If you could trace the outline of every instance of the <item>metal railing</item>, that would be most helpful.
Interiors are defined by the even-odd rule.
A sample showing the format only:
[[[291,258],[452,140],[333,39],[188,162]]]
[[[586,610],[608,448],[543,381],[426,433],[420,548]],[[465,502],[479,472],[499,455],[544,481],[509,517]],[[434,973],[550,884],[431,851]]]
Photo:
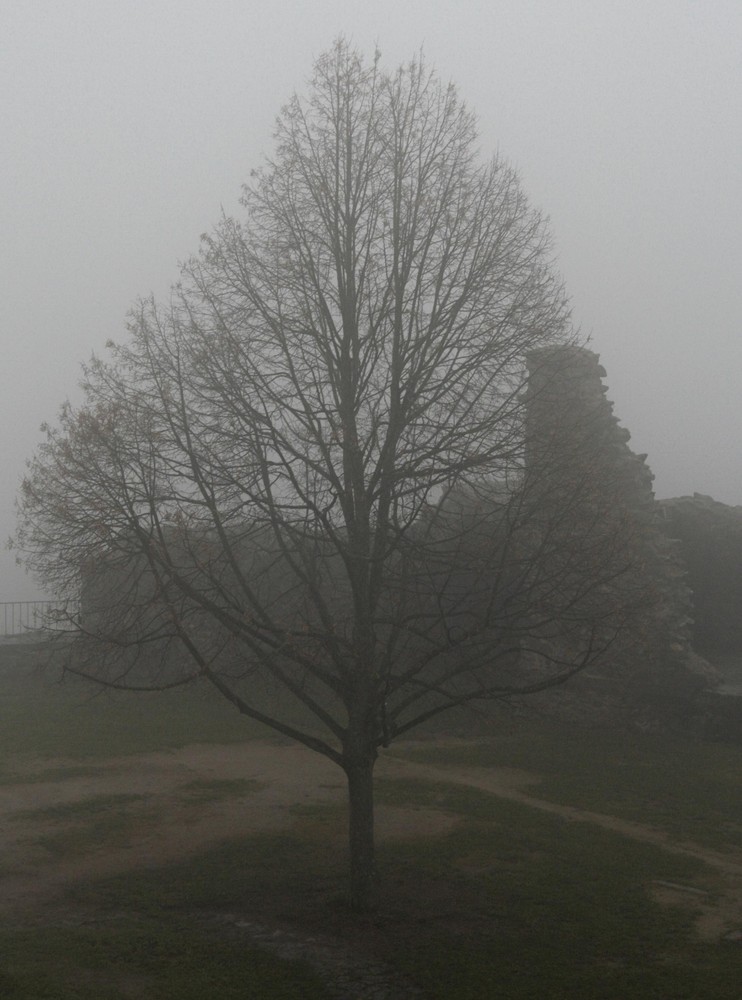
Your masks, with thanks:
[[[75,611],[70,602],[63,602],[48,600],[30,601],[0,602],[0,637],[9,638],[37,633],[44,629],[51,629],[64,627],[61,617],[67,612]]]

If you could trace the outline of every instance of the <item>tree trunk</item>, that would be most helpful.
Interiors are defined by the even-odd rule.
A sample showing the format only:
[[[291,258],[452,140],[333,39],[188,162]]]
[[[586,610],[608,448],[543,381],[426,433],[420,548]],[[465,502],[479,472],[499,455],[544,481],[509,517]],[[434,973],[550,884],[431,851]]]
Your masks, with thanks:
[[[348,779],[349,802],[350,891],[351,908],[357,912],[366,912],[374,906],[376,875],[374,848],[373,769],[376,755],[368,754],[345,763],[344,768]]]

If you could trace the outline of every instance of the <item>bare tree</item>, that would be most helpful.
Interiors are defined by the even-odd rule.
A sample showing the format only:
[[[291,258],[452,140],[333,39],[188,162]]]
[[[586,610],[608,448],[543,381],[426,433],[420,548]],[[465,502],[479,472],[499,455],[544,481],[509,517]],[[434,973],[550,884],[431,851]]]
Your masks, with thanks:
[[[636,603],[610,587],[634,565],[626,533],[589,503],[600,487],[595,471],[566,486],[527,450],[527,355],[571,340],[564,290],[553,270],[545,222],[527,204],[514,171],[502,161],[478,159],[474,116],[420,59],[388,75],[340,41],[317,61],[306,100],[295,95],[277,118],[275,153],[244,190],[245,223],[224,218],[189,264],[167,307],[145,300],[132,317],[130,339],[85,369],[86,404],[65,409],[31,464],[20,501],[19,545],[33,570],[62,596],[83,593],[82,612],[70,620],[93,667],[76,658],[76,669],[116,686],[157,688],[205,677],[241,712],[327,756],[344,769],[348,781],[352,904],[361,909],[370,903],[374,869],[372,772],[380,747],[451,706],[557,684],[606,650]],[[268,682],[287,693],[313,720],[311,726],[270,708]]]

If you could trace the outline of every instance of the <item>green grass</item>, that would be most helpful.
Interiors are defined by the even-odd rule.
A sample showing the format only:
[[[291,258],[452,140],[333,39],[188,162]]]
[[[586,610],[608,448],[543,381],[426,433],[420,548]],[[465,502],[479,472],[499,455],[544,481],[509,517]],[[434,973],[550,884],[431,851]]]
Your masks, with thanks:
[[[235,929],[217,928],[208,915],[234,913],[270,926],[290,926],[309,936],[327,933],[409,975],[434,1000],[627,1000],[740,1000],[742,949],[729,941],[702,942],[695,933],[696,907],[724,888],[721,875],[698,862],[584,823],[575,823],[444,779],[437,781],[379,779],[378,803],[445,810],[458,818],[451,832],[383,843],[379,851],[381,891],[378,911],[364,919],[351,918],[345,906],[345,814],[341,804],[307,802],[291,807],[292,829],[227,843],[177,864],[131,871],[121,877],[79,881],[64,898],[65,925],[46,924],[0,927],[0,997],[4,1000],[161,1000],[244,997],[327,1000],[313,972],[253,948]],[[740,845],[742,752],[738,748],[527,721],[503,722],[486,742],[393,748],[391,753],[459,768],[516,767],[539,777],[526,791],[536,797],[637,820],[712,848]],[[0,748],[6,767],[0,780],[13,780],[14,757],[48,757],[37,779],[58,780],[96,772],[95,758],[180,747],[189,743],[240,741],[271,733],[240,718],[210,690],[197,688],[160,695],[91,697],[90,689],[75,683],[58,686],[20,662],[0,674]],[[147,796],[108,795],[28,812],[40,821],[36,843],[55,858],[82,857],[88,851],[126,843],[134,829],[157,830],[158,814]],[[190,781],[178,794],[195,809],[220,799],[256,793],[263,786],[252,779],[214,779]],[[655,903],[649,889],[659,880],[706,889],[708,897],[689,895],[679,907]],[[73,927],[75,913],[87,922]]]
[[[18,821],[38,821],[40,831],[27,841],[44,850],[50,859],[57,860],[82,855],[91,850],[98,850],[127,845],[134,834],[140,835],[144,826],[154,828],[159,817],[155,811],[148,807],[149,796],[129,794],[118,794],[93,797],[73,802],[57,804],[39,809],[25,810],[12,814],[11,819]]]
[[[50,767],[40,770],[22,771],[24,772],[15,771],[0,773],[0,785],[24,784],[48,782],[53,783],[81,777],[97,777],[103,772],[100,767],[80,765],[76,766]]]
[[[45,663],[49,656],[38,647],[0,647],[0,784],[25,779],[25,775],[14,768],[14,758],[37,757],[56,759],[70,758],[83,761],[114,756],[173,749],[196,743],[225,743],[245,741],[253,738],[277,739],[273,731],[240,715],[211,685],[199,683],[170,691],[137,693],[112,691],[72,677],[61,680],[59,668]]]
[[[126,793],[119,794],[99,795],[75,801],[58,803],[50,806],[18,811],[12,814],[11,818],[18,821],[25,820],[78,820],[82,821],[95,817],[101,813],[108,813],[116,811],[133,803],[145,801],[149,796]]]
[[[742,747],[612,730],[601,731],[561,725],[542,720],[511,723],[498,729],[492,739],[456,746],[431,744],[391,751],[407,758],[455,768],[511,767],[532,771],[539,781],[523,790],[537,797],[641,822],[664,830],[679,840],[699,840],[711,848],[742,848],[742,797],[739,793],[742,770]]]
[[[301,964],[282,961],[267,952],[247,947],[237,938],[195,929],[191,924],[169,918],[167,925],[156,919],[124,918],[95,927],[27,929],[0,929],[0,996],[5,1000],[130,1000],[134,996],[147,1000],[248,1000],[330,1000],[315,974]]]
[[[267,787],[265,783],[255,779],[244,778],[236,778],[232,779],[195,779],[179,787],[179,796],[191,805],[199,805],[231,798],[241,797],[258,792]]]
[[[257,914],[267,923],[287,922],[309,934],[325,932],[368,949],[425,988],[432,1000],[477,1000],[494,995],[503,1000],[527,1000],[539,996],[563,1000],[623,1000],[627,997],[688,1000],[738,1000],[742,969],[742,950],[730,944],[701,942],[694,932],[694,910],[662,906],[652,900],[648,889],[655,880],[714,887],[716,875],[699,863],[585,824],[571,823],[475,790],[440,784],[384,781],[381,786],[382,801],[411,801],[455,812],[461,822],[447,835],[386,844],[379,852],[382,889],[379,911],[365,920],[353,921],[342,904],[345,874],[343,814],[334,807],[298,812],[295,829],[278,836],[262,835],[219,847],[187,862],[107,880],[77,890],[76,903],[146,914],[148,919],[188,919],[193,913],[226,912]]]

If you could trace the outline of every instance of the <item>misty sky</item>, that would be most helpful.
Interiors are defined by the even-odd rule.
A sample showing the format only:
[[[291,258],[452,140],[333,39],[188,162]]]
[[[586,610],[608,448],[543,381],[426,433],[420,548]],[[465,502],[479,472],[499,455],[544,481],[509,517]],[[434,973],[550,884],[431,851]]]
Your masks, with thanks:
[[[224,211],[237,213],[240,185],[270,149],[273,119],[293,90],[303,90],[313,60],[341,33],[370,56],[378,43],[387,69],[409,59],[421,48],[444,79],[452,79],[479,117],[483,155],[498,151],[517,166],[530,200],[551,218],[559,260],[573,303],[575,321],[602,357],[616,414],[631,432],[634,451],[648,452],[658,497],[704,492],[728,503],[742,504],[742,2],[732,0],[261,0],[0,0],[0,408],[4,476],[0,502],[0,539],[14,530],[14,495],[44,420],[53,421],[64,398],[78,399],[79,365],[110,338],[122,338],[127,310],[141,295],[165,296],[178,268]],[[30,599],[44,593],[1,551],[0,600]]]

